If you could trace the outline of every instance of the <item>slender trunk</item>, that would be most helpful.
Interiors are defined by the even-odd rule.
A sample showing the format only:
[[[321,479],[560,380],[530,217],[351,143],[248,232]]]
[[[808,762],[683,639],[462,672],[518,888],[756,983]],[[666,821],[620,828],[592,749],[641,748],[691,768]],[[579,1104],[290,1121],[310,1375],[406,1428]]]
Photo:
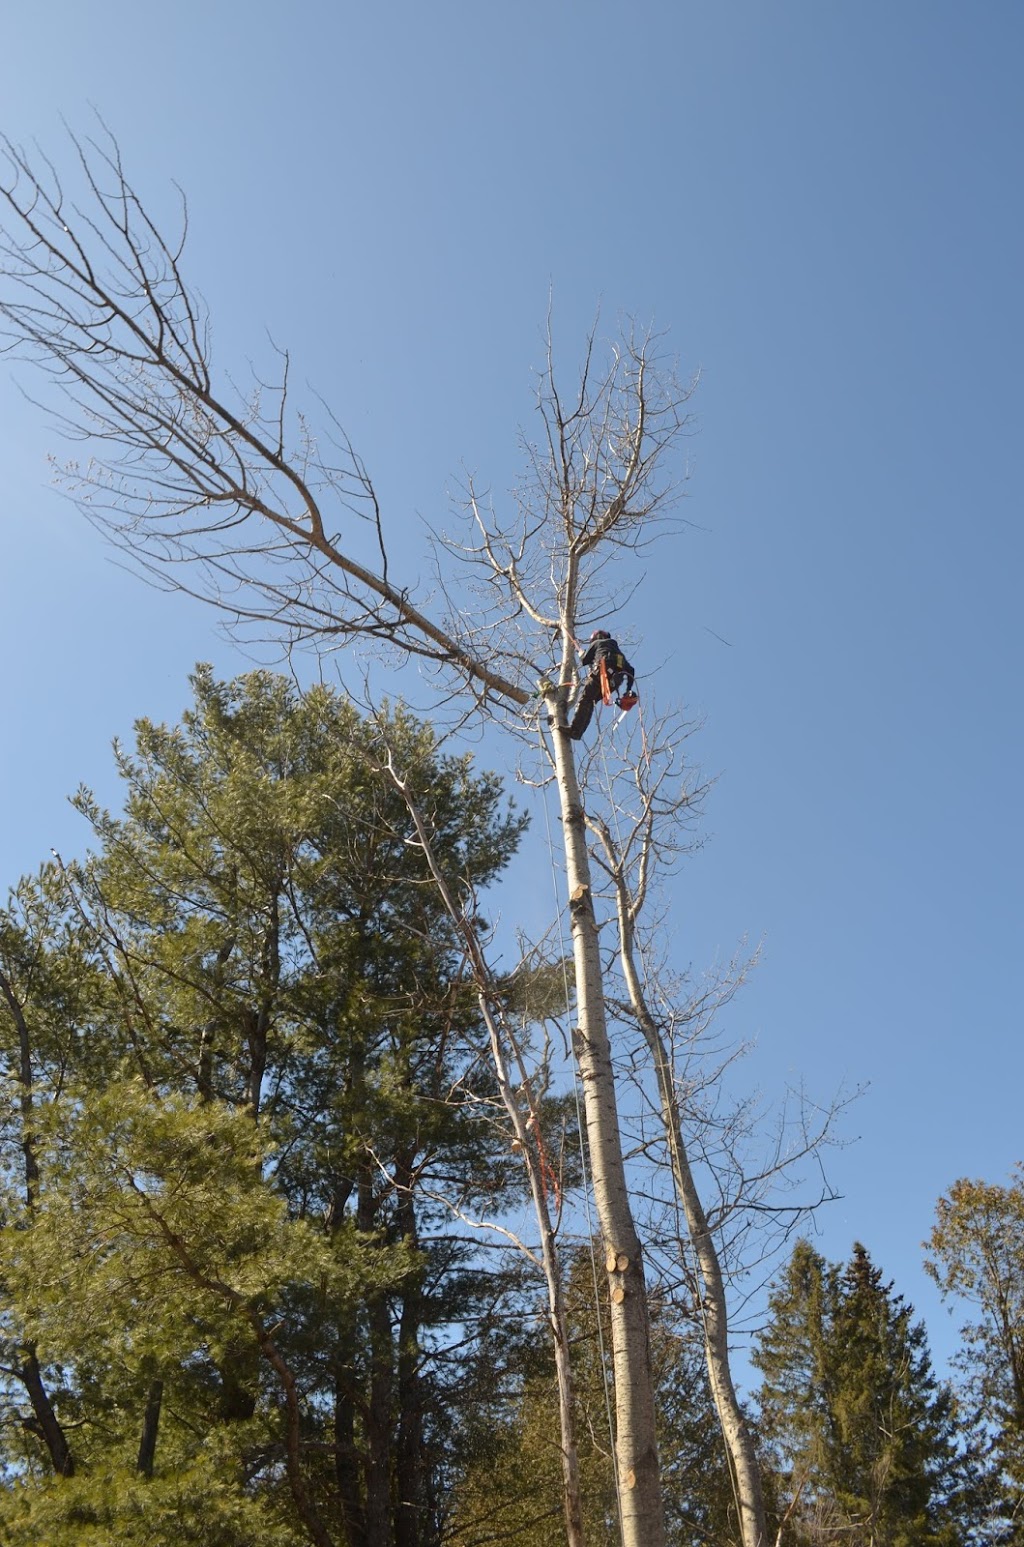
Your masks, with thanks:
[[[654,1061],[664,1129],[670,1153],[675,1192],[685,1214],[690,1242],[698,1265],[701,1320],[709,1381],[733,1475],[743,1547],[766,1547],[768,1540],[760,1475],[754,1442],[732,1380],[728,1341],[728,1312],[721,1263],[688,1159],[675,1091],[672,1065],[661,1031],[648,1005],[635,965],[633,925],[627,889],[620,865],[612,867],[616,886],[621,959],[629,1000]]]
[[[250,1014],[247,1036],[250,1059],[248,1079],[248,1104],[254,1118],[259,1116],[262,1097],[262,1089],[267,1060],[268,1038],[280,980],[280,915],[278,893],[274,889],[270,904],[270,917],[262,944],[258,1008]]]
[[[641,1246],[629,1200],[618,1118],[615,1085],[605,1011],[603,981],[583,809],[569,738],[563,734],[564,707],[557,689],[546,698],[556,725],[552,737],[563,828],[579,1022],[575,1042],[583,1092],[592,1184],[606,1255],[610,1296],[610,1319],[615,1391],[617,1475],[622,1547],[662,1547],[665,1531],[656,1436],[648,1306]]]
[[[151,1478],[153,1474],[155,1454],[163,1395],[163,1381],[155,1378],[150,1384],[143,1424],[137,1463],[138,1473],[147,1478]]]
[[[368,1547],[394,1547],[391,1511],[391,1463],[393,1371],[393,1341],[387,1299],[381,1291],[371,1296],[368,1306],[370,1352],[369,1395],[367,1415],[367,1460],[366,1505]]]
[[[423,1430],[423,1400],[419,1370],[420,1362],[421,1285],[419,1274],[411,1275],[403,1291],[398,1332],[397,1373],[398,1421],[395,1461],[396,1493],[394,1532],[396,1547],[423,1547],[426,1488]],[[413,1156],[407,1151],[397,1159],[395,1169],[397,1230],[400,1238],[414,1253],[418,1248],[418,1230],[413,1195]]]
[[[584,1547],[585,1540],[580,1487],[578,1453],[576,1444],[574,1388],[571,1367],[567,1312],[560,1266],[554,1254],[553,1232],[545,1232],[544,1252],[549,1302],[549,1323],[551,1329],[559,1394],[560,1427],[564,1507],[567,1547]]]
[[[670,1144],[675,1185],[686,1216],[690,1240],[696,1257],[703,1286],[701,1316],[709,1381],[734,1476],[743,1547],[766,1547],[768,1540],[760,1476],[754,1441],[732,1379],[728,1340],[728,1311],[720,1261],[700,1198],[682,1139],[680,1119],[672,1088],[671,1073],[663,1046],[657,1054],[663,1119]]]
[[[59,1476],[69,1478],[75,1474],[74,1459],[61,1425],[57,1419],[43,1380],[34,1344],[25,1349],[26,1357],[19,1373],[28,1395],[33,1410],[35,1431],[41,1435],[47,1447],[55,1473]]]
[[[392,1547],[390,1470],[393,1372],[393,1343],[387,1298],[382,1291],[371,1291],[366,1298],[369,1366],[367,1399],[365,1413],[366,1438],[365,1457],[365,1516],[368,1547]],[[359,1178],[356,1216],[359,1229],[369,1238],[380,1226],[373,1186],[373,1176],[369,1163],[364,1163]]]
[[[334,1462],[335,1478],[344,1526],[344,1540],[348,1547],[366,1547],[366,1524],[361,1492],[361,1466],[355,1431],[356,1406],[354,1391],[356,1356],[355,1309],[343,1313],[347,1319],[337,1328],[337,1351],[333,1372],[333,1396]],[[354,1184],[350,1177],[335,1178],[334,1190],[327,1227],[333,1231],[340,1227]]]
[[[396,1474],[395,1539],[396,1547],[422,1547],[424,1537],[425,1499],[423,1413],[419,1374],[419,1292],[417,1288],[409,1291],[404,1301],[400,1320],[397,1380],[399,1415],[396,1455]]]
[[[585,1547],[576,1429],[575,1399],[563,1278],[541,1149],[542,1139],[525,1064],[513,1035],[507,1033],[516,1061],[520,1087],[527,1101],[528,1115],[524,1114],[513,1092],[495,1014],[493,993],[488,991],[488,977],[475,939],[474,965],[478,975],[480,1008],[489,1032],[492,1056],[502,1101],[513,1122],[515,1134],[526,1164],[533,1202],[541,1238],[541,1258],[548,1298],[548,1319],[555,1362],[559,1408],[564,1517],[567,1547]]]
[[[541,1235],[541,1257],[548,1299],[548,1319],[555,1362],[559,1408],[564,1517],[567,1547],[585,1547],[580,1486],[574,1390],[564,1285],[541,1153],[536,1110],[530,1094],[530,1083],[514,1040],[510,1038],[517,1057],[518,1074],[529,1105],[529,1117],[523,1114],[513,1094],[490,995],[481,987],[479,1003],[490,1034],[491,1050],[503,1102],[512,1119],[520,1148],[526,1162],[535,1212]]]

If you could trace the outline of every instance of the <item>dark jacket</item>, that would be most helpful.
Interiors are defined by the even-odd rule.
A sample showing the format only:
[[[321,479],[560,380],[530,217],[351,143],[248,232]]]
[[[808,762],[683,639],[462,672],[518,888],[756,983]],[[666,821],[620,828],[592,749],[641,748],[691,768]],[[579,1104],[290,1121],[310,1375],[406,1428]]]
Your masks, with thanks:
[[[634,669],[622,653],[617,641],[611,637],[593,640],[581,658],[581,665],[598,671],[601,660],[605,660],[607,673],[613,678],[626,678],[628,690],[632,691],[635,678]]]

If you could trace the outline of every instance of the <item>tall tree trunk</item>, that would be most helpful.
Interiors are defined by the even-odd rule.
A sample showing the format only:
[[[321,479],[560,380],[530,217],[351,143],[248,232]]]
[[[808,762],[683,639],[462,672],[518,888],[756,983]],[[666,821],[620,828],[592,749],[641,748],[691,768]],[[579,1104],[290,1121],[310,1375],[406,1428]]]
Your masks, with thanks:
[[[36,1152],[36,1141],[33,1129],[33,1066],[30,1033],[23,1005],[15,991],[14,985],[4,972],[0,972],[0,996],[7,1005],[17,1031],[19,1050],[19,1066],[16,1078],[19,1088],[19,1100],[22,1123],[22,1148],[23,1152],[26,1202],[30,1211],[35,1208],[40,1177]]]
[[[617,1480],[623,1547],[663,1547],[665,1531],[656,1436],[648,1306],[642,1252],[628,1194],[605,1009],[604,989],[583,808],[569,739],[564,733],[564,695],[556,688],[546,698],[555,723],[552,735],[564,840],[576,984],[578,1026],[574,1042],[582,1087],[594,1199],[606,1252],[615,1394]]]
[[[399,1410],[396,1461],[395,1547],[423,1547],[426,1506],[426,1480],[424,1473],[423,1403],[419,1368],[419,1287],[409,1290],[404,1300],[400,1321],[397,1383]]]

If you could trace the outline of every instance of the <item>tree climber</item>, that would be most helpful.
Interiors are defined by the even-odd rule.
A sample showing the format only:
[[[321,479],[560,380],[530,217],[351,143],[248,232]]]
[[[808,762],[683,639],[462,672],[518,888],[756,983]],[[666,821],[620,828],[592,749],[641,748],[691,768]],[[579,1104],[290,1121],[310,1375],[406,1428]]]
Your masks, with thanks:
[[[630,709],[636,701],[634,691],[635,672],[631,665],[622,653],[617,642],[607,631],[598,629],[592,634],[588,648],[581,656],[581,665],[590,669],[590,674],[579,693],[573,718],[565,732],[572,738],[579,740],[588,728],[599,700],[609,703],[625,682],[625,692],[618,700],[619,708]]]

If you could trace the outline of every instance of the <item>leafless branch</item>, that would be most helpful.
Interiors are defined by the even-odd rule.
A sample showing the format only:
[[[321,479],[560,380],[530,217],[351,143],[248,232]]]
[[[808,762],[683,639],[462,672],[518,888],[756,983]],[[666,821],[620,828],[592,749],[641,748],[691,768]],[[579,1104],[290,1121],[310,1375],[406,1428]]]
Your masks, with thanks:
[[[434,620],[391,578],[377,494],[364,464],[334,420],[335,459],[325,457],[305,416],[289,407],[289,356],[279,350],[280,374],[269,385],[254,375],[248,395],[238,394],[215,369],[206,310],[187,286],[180,263],[188,224],[183,200],[178,238],[163,239],[127,178],[116,144],[105,130],[96,139],[74,140],[82,202],[70,198],[45,157],[35,165],[11,141],[0,141],[7,174],[0,186],[0,207],[7,217],[0,233],[0,332],[8,353],[32,360],[58,387],[66,406],[54,416],[67,437],[90,444],[90,460],[65,464],[63,478],[80,506],[134,567],[157,582],[215,602],[233,626],[260,628],[289,643],[313,640],[323,649],[358,635],[440,663],[493,699],[521,705],[528,690],[495,667],[495,652],[467,644],[458,617]],[[363,559],[361,527],[370,529],[370,551]]]

